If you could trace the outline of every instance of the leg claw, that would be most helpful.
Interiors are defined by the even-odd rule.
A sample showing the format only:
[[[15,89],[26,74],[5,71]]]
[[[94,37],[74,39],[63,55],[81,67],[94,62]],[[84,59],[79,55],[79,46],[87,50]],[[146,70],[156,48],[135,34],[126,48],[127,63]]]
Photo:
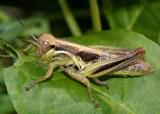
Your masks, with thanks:
[[[25,87],[25,90],[28,91],[32,88],[29,87]]]

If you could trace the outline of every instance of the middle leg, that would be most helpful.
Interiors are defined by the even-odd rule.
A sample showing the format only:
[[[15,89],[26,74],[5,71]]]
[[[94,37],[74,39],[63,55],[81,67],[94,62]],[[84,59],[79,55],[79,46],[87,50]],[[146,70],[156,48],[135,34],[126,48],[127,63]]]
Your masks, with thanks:
[[[101,86],[103,86],[107,87],[108,90],[109,88],[109,87],[108,83],[105,82],[100,80],[97,78],[92,78],[92,79],[94,82],[95,83]]]

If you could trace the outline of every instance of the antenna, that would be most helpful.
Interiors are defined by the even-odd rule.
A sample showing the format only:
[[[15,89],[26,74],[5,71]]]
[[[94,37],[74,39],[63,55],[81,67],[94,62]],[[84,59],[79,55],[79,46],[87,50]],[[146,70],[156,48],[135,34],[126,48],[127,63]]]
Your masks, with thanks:
[[[34,46],[40,47],[40,45],[34,41],[32,40],[27,40],[27,42],[31,42],[29,43],[36,45]]]
[[[14,11],[11,11],[11,12],[13,15],[22,26],[26,29],[28,34],[32,37],[33,40],[37,41],[37,39],[33,34],[28,31],[28,28],[25,24],[23,20],[18,17]]]

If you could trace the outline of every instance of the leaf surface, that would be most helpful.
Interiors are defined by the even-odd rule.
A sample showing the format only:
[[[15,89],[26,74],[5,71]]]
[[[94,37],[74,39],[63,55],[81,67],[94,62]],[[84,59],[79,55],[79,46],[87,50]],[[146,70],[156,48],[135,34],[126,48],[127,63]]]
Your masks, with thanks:
[[[89,100],[86,87],[76,81],[69,78],[69,76],[58,70],[52,75],[54,75],[51,79],[40,84],[36,86],[29,92],[25,91],[25,87],[30,84],[32,80],[37,79],[41,76],[43,76],[47,68],[40,64],[33,58],[29,56],[25,56],[21,54],[18,54],[19,56],[16,64],[4,70],[4,74],[5,82],[9,94],[16,110],[20,114],[83,114],[156,114],[160,113],[160,109],[159,105],[160,101],[160,93],[159,89],[160,85],[159,81],[160,79],[159,73],[160,75],[160,48],[157,44],[146,38],[142,35],[134,32],[130,32],[125,30],[113,30],[101,32],[79,37],[74,37],[69,39],[69,40],[85,45],[104,45],[125,48],[131,48],[144,47],[146,50],[146,61],[152,65],[154,71],[151,75],[141,77],[133,78],[112,78],[106,81],[110,84],[110,89],[103,87],[98,86],[92,83],[92,90],[97,99],[100,103],[100,108],[95,108],[93,104]]]

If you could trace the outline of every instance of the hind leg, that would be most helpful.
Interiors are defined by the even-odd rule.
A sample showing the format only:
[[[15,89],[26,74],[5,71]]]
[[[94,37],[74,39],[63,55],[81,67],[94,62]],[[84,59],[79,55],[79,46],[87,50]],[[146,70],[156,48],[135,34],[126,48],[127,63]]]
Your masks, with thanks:
[[[67,68],[66,67],[65,72],[71,76],[71,78],[72,78],[80,82],[86,86],[88,91],[88,94],[90,99],[94,104],[97,108],[99,105],[99,103],[97,102],[92,94],[90,83],[88,79],[89,78],[87,78],[83,76],[82,76],[81,72],[80,74],[78,70],[70,69],[72,68]]]

